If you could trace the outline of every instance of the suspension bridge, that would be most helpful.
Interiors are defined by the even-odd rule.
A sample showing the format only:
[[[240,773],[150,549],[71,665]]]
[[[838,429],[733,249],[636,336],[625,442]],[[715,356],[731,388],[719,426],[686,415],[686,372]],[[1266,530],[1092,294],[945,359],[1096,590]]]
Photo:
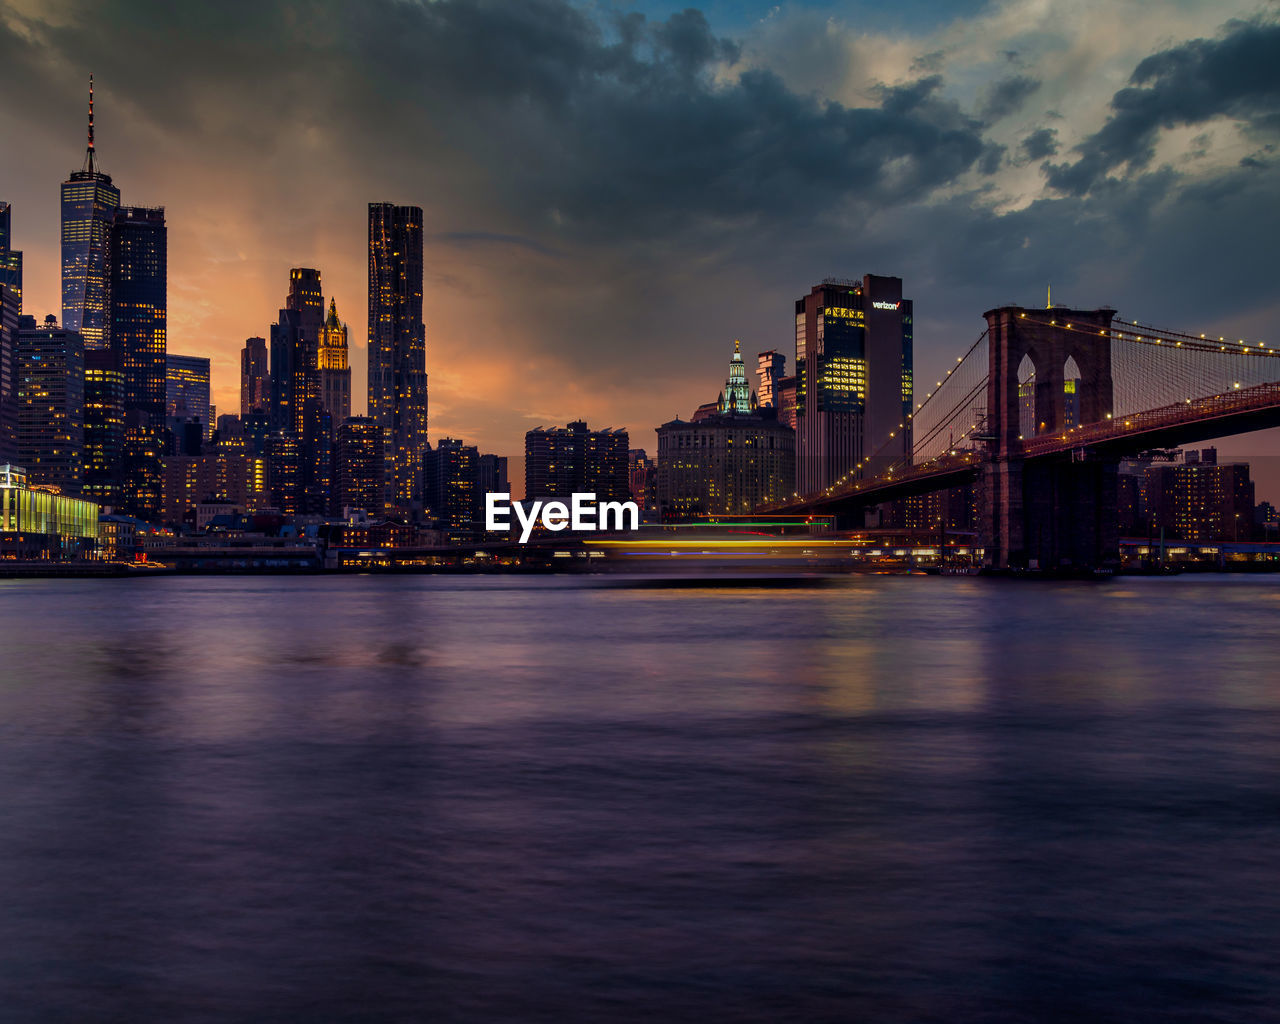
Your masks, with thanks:
[[[899,431],[909,432],[908,456],[890,459],[875,451],[825,489],[767,511],[852,516],[878,504],[961,486],[976,487],[981,539],[992,568],[1104,565],[1119,550],[1116,498],[1119,459],[1147,450],[1193,443],[1280,425],[1280,350],[1263,344],[1165,329],[1119,318],[1114,309],[1033,308],[1006,306],[986,312],[987,327],[883,444],[886,451]]]

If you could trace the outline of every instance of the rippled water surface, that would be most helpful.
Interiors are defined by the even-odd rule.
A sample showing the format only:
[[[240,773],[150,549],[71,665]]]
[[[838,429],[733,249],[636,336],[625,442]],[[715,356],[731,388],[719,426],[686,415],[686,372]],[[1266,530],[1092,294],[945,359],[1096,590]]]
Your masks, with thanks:
[[[611,579],[265,578],[0,581],[0,1021],[1255,1021],[1280,1019],[1280,578],[1189,578],[1050,585],[962,579],[865,577],[788,587],[632,586]]]

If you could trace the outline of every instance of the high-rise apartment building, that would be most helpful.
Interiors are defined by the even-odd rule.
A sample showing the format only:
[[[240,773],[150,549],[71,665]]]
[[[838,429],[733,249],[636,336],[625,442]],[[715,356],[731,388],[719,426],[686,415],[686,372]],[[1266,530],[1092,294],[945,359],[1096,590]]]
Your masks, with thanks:
[[[270,373],[268,351],[265,338],[259,337],[252,337],[247,339],[241,354],[241,417],[246,416],[255,410],[267,411],[270,406]]]
[[[12,248],[11,204],[0,200],[0,288],[4,288],[10,295],[20,316],[23,276],[23,253]]]
[[[816,493],[848,476],[870,476],[911,452],[913,302],[903,298],[901,278],[866,275],[860,280],[827,279],[795,302],[796,386],[796,491],[804,496]]]
[[[331,299],[328,315],[321,330],[317,355],[321,403],[336,427],[351,416],[351,373],[349,365],[348,336],[347,326],[338,319],[335,300]]]
[[[125,378],[125,409],[142,412],[154,427],[163,427],[166,413],[167,387],[167,230],[163,208],[121,208],[116,211],[110,230],[107,287],[108,311],[107,335],[110,347],[119,354]]]
[[[62,329],[80,333],[87,349],[107,347],[109,330],[108,289],[108,253],[113,222],[120,203],[120,192],[112,183],[112,178],[97,169],[94,136],[93,105],[93,83],[90,75],[89,98],[88,141],[83,169],[72,173],[61,187]]]
[[[27,471],[29,483],[56,486],[65,494],[79,495],[82,481],[84,444],[84,343],[79,333],[59,327],[52,314],[40,325],[29,315],[21,318],[18,334],[17,359],[19,408],[18,413],[18,462]]]
[[[597,431],[589,430],[585,421],[574,421],[564,427],[536,428],[525,433],[525,499],[569,499],[574,492],[595,493],[597,500],[623,501],[630,499],[628,466],[629,438],[626,430],[610,428]]]
[[[368,413],[386,431],[391,449],[393,500],[398,507],[409,507],[422,501],[422,459],[428,445],[428,388],[423,301],[423,217],[421,208],[373,202],[369,206]]]
[[[166,358],[166,418],[173,424],[181,424],[196,420],[201,423],[203,440],[211,439],[214,426],[210,412],[210,397],[211,387],[209,358],[169,354]]]

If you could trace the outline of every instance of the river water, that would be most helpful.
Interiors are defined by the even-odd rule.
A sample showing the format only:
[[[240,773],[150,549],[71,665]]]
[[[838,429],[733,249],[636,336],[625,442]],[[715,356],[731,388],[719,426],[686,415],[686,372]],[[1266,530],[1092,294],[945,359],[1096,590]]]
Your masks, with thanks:
[[[395,577],[0,581],[0,1021],[1263,1021],[1280,1015],[1280,577],[1191,577],[1080,584],[866,576],[774,587],[586,579]]]

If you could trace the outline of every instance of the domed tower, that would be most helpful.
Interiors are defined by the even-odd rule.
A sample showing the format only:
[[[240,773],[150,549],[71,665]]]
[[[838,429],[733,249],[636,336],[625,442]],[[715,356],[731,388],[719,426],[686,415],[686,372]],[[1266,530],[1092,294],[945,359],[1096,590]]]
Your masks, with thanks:
[[[757,409],[757,397],[750,389],[746,379],[745,367],[740,350],[740,341],[735,339],[735,349],[730,362],[729,376],[724,390],[721,394],[718,405],[720,413],[751,413]]]

